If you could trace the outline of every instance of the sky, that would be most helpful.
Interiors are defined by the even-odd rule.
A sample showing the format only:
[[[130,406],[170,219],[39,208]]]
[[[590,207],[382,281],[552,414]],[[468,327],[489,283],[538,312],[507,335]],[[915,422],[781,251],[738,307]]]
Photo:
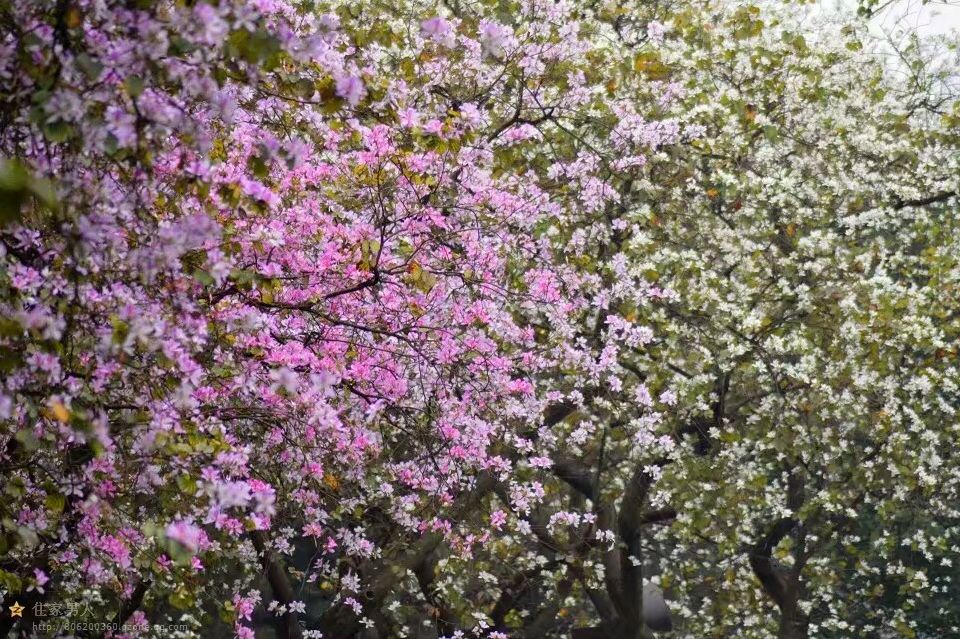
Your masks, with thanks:
[[[881,54],[888,51],[891,72],[896,73],[899,68],[899,57],[892,54],[892,48],[901,49],[906,45],[908,35],[915,32],[926,42],[923,46],[929,61],[928,67],[931,73],[945,72],[947,78],[942,85],[945,90],[955,94],[960,92],[960,0],[931,0],[925,3],[921,0],[893,0],[870,21],[872,35],[876,38],[874,50]],[[828,15],[838,11],[847,15],[856,11],[857,0],[817,0],[808,9],[812,17]],[[882,6],[886,0],[879,0]]]
[[[871,20],[875,29],[884,30],[899,26],[915,29],[923,36],[950,34],[952,30],[960,31],[960,0],[934,0],[925,4],[920,0],[896,0]],[[855,9],[857,0],[820,0],[817,7],[824,12]]]

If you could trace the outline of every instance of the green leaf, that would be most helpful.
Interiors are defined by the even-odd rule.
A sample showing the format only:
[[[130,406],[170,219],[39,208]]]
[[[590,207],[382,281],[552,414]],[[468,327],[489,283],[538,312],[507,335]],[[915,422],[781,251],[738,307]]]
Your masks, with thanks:
[[[168,600],[171,605],[176,608],[182,610],[190,608],[193,604],[194,599],[185,586],[182,586],[168,596]]]
[[[64,510],[66,503],[66,499],[64,495],[57,493],[50,493],[45,498],[45,506],[53,512],[58,513],[62,512]]]
[[[29,175],[26,169],[19,161],[13,160],[0,159],[0,225],[19,220],[22,213],[22,206],[28,194]]]
[[[14,498],[22,497],[26,491],[25,485],[23,479],[19,477],[13,477],[4,485],[4,492],[8,495]]]
[[[419,290],[425,293],[429,292],[435,285],[437,281],[436,276],[422,268],[417,262],[413,262],[408,269],[408,281],[412,284]]]
[[[215,282],[214,278],[206,271],[201,269],[195,269],[193,273],[193,277],[204,286],[212,286]]]
[[[138,76],[130,76],[125,79],[124,86],[131,97],[136,98],[140,96],[144,89],[144,82],[142,78]]]
[[[0,569],[0,583],[9,593],[19,593],[23,587],[22,580],[14,574]]]
[[[40,540],[36,532],[31,528],[24,526],[18,526],[17,533],[20,539],[20,544],[26,549],[32,549],[38,547]]]
[[[70,138],[73,132],[72,125],[60,119],[48,122],[44,125],[43,130],[45,137],[52,142],[57,143],[61,143]]]
[[[188,475],[179,475],[176,480],[179,489],[183,492],[189,495],[192,495],[196,493],[198,485],[196,480]]]
[[[98,62],[85,53],[81,53],[75,58],[75,62],[82,72],[87,76],[90,81],[96,81],[99,77],[104,67]]]
[[[34,434],[32,429],[24,429],[17,431],[15,438],[23,447],[28,452],[34,452],[39,446],[39,442]]]

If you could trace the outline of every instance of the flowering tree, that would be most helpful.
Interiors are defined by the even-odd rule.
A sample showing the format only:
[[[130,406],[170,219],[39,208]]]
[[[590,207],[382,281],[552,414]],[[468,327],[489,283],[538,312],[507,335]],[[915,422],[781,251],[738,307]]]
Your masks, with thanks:
[[[677,193],[685,210],[698,201],[699,218],[664,215],[657,232],[712,240],[687,246],[703,256],[693,267],[684,251],[658,250],[650,259],[665,270],[682,303],[662,316],[684,350],[668,357],[689,376],[682,386],[707,400],[677,426],[697,440],[693,452],[704,460],[670,466],[664,485],[679,516],[674,531],[715,561],[704,581],[720,595],[707,597],[689,578],[692,564],[671,550],[668,573],[692,595],[690,613],[708,616],[708,627],[756,628],[757,637],[775,628],[779,637],[868,635],[882,628],[902,634],[955,632],[957,621],[938,597],[952,591],[951,567],[956,560],[956,461],[949,450],[956,435],[955,290],[957,234],[953,218],[959,190],[954,106],[895,91],[856,29],[822,26],[810,45],[789,20],[743,8],[731,12],[715,37],[693,21],[680,28],[704,53],[677,62],[723,61],[707,73],[723,80],[710,102],[698,97],[710,141],[698,146],[698,181]],[[758,609],[743,604],[757,596]],[[771,602],[780,612],[771,620]]]
[[[42,617],[135,624],[136,629],[92,629],[88,635],[171,636],[162,623],[185,624],[187,636],[368,637],[642,636],[674,626],[679,636],[820,637],[950,631],[951,568],[956,546],[956,345],[958,114],[951,96],[895,88],[853,30],[825,27],[818,42],[780,13],[716,3],[623,7],[549,1],[445,3],[183,2],[19,1],[0,7],[3,97],[0,136],[0,420],[5,498],[0,505],[0,592],[25,608],[22,619],[3,615],[0,630],[25,633]]]
[[[608,159],[575,153],[591,123],[625,122],[617,172],[643,166],[645,149],[679,138],[674,126],[645,125],[611,84],[615,76],[595,67],[605,48],[575,21],[576,8],[559,3],[524,2],[508,20],[493,3],[441,14],[432,6],[315,7],[312,3],[143,3],[62,1],[14,3],[3,11],[2,338],[5,501],[2,540],[4,605],[26,604],[23,622],[4,616],[3,632],[49,615],[45,603],[69,603],[70,619],[185,623],[198,631],[226,621],[239,636],[251,636],[253,615],[270,615],[283,636],[353,636],[366,626],[386,637],[407,620],[460,626],[407,595],[412,574],[429,595],[432,565],[441,550],[465,557],[490,538],[489,496],[505,490],[520,511],[541,496],[525,469],[540,464],[527,434],[562,397],[547,380],[590,359],[599,345],[571,339],[583,317],[603,305],[605,279],[573,261],[554,231],[595,223],[614,200]],[[568,147],[561,172],[534,170],[558,158],[538,126],[548,122]],[[633,288],[625,279],[611,295],[636,302],[662,294],[656,287]],[[624,328],[605,339],[636,342],[649,336]]]
[[[761,637],[948,636],[955,632],[957,467],[951,448],[956,435],[956,211],[958,178],[955,98],[921,82],[906,89],[854,25],[821,24],[815,32],[781,11],[707,4],[644,14],[615,9],[604,16],[622,60],[631,63],[632,82],[665,83],[647,102],[637,89],[635,103],[658,102],[687,129],[703,133],[651,155],[638,179],[610,183],[616,193],[605,228],[578,228],[567,243],[603,237],[583,255],[611,256],[609,281],[645,279],[669,292],[636,308],[612,297],[603,314],[576,335],[585,342],[637,324],[651,326],[648,337],[604,351],[606,368],[576,367],[556,382],[587,390],[582,397],[551,412],[538,438],[550,451],[539,475],[546,496],[535,510],[516,509],[482,568],[489,584],[515,574],[514,588],[494,596],[494,612],[533,617],[557,628],[587,626],[580,636],[628,636],[674,626],[678,636]],[[461,592],[468,563],[450,567],[447,591]],[[672,624],[661,609],[661,590],[671,602]],[[905,51],[908,68],[922,69],[923,60]]]

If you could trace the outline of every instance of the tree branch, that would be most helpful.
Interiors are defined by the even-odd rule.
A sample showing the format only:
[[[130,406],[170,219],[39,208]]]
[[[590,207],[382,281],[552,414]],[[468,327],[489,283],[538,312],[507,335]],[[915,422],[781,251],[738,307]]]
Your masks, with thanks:
[[[286,606],[295,600],[295,595],[284,568],[283,561],[267,545],[268,540],[265,531],[259,530],[250,531],[250,537],[258,554],[274,598],[282,604]],[[296,612],[289,611],[285,616],[286,639],[299,639],[303,636]]]
[[[910,200],[903,200],[898,197],[894,196],[893,207],[896,211],[909,207],[919,207],[926,206],[937,203],[944,202],[958,195],[957,191],[944,191],[927,197]]]

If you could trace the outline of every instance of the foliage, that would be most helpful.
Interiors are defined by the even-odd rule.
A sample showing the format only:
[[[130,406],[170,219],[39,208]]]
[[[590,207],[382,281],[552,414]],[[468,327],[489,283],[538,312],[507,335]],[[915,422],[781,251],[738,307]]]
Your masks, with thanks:
[[[677,637],[816,637],[949,635],[957,632],[953,576],[958,544],[957,344],[960,237],[955,214],[960,178],[956,101],[920,82],[897,88],[854,23],[806,30],[783,9],[707,1],[626,6],[560,1],[396,2],[27,0],[0,4],[0,156],[0,413],[4,499],[0,504],[0,592],[28,606],[18,632],[39,618],[34,604],[76,602],[74,620],[155,625],[128,635],[171,636],[160,624],[186,624],[194,636],[385,637],[542,637],[594,626],[605,636],[633,639],[665,626],[651,611],[665,592]],[[923,70],[923,47],[906,50]],[[19,622],[3,615],[2,633]]]

